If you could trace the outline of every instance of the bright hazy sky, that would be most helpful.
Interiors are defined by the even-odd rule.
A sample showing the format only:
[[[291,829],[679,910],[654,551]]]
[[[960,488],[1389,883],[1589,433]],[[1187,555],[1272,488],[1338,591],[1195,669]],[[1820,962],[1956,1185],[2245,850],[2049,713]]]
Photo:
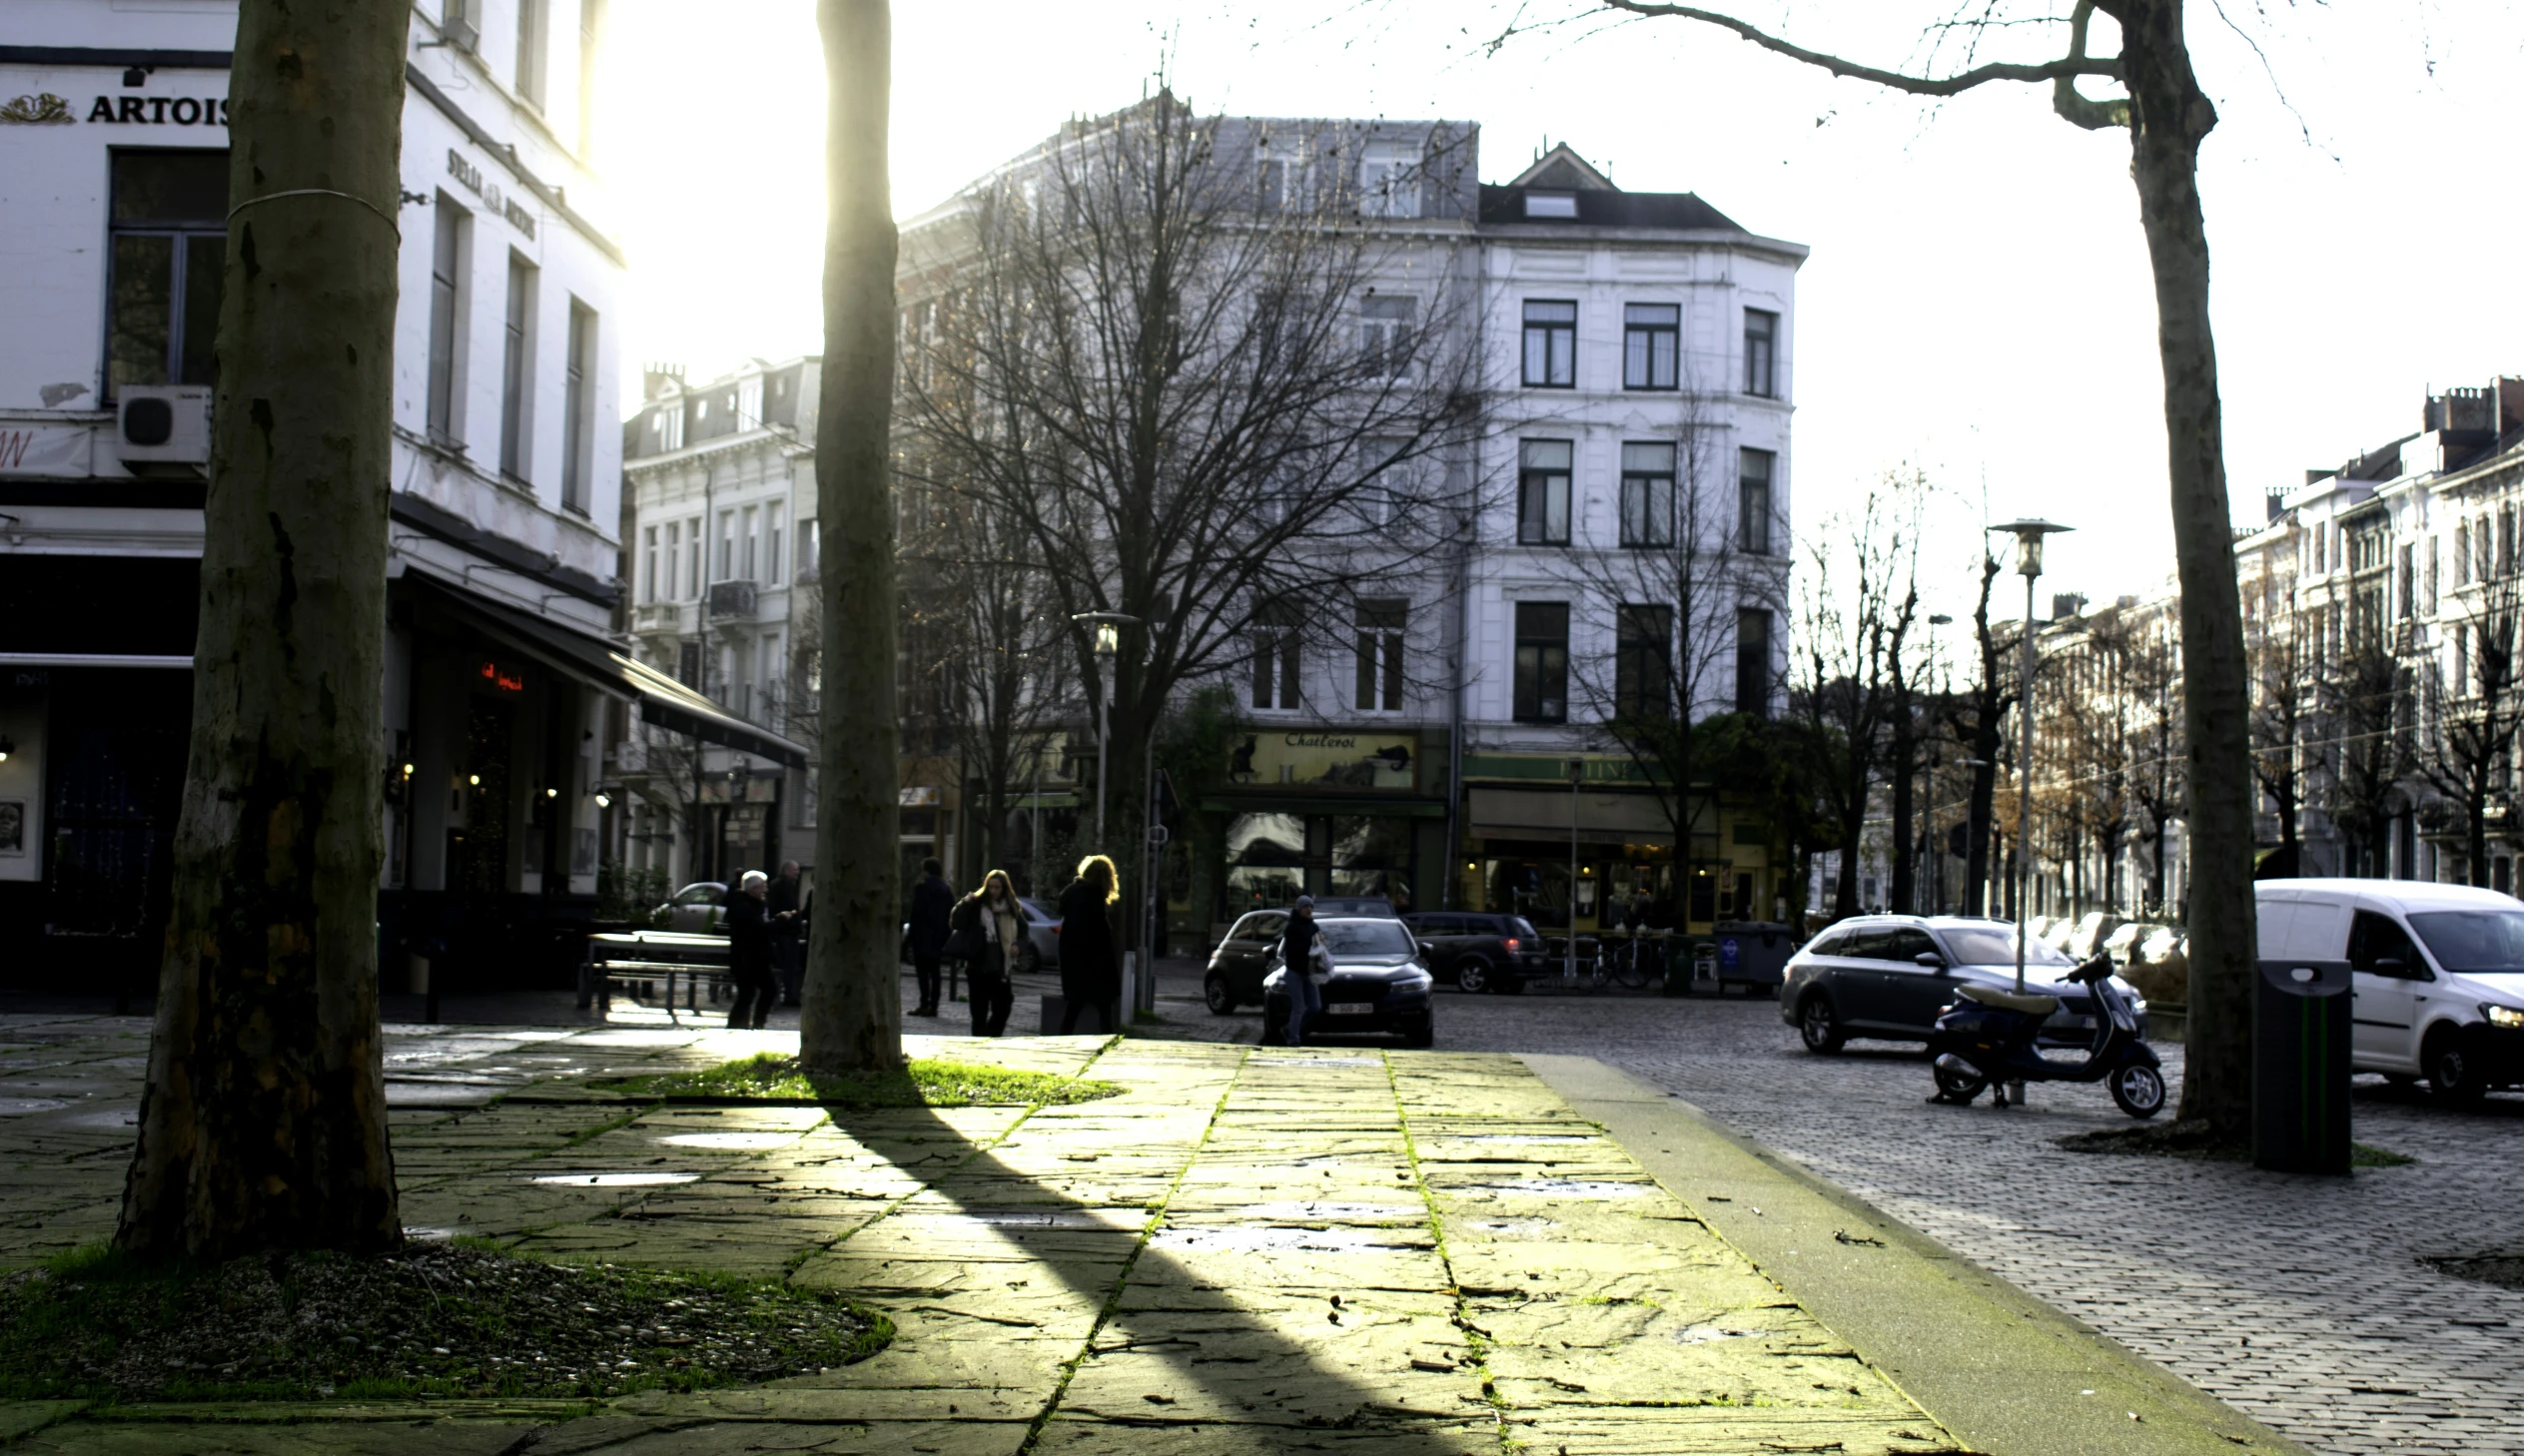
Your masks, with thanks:
[[[1693,191],[1755,233],[1808,243],[1796,336],[1795,512],[1801,537],[1857,503],[1885,470],[1916,463],[1957,498],[1929,545],[1936,605],[1952,611],[1974,562],[1985,487],[1990,520],[2041,513],[2082,528],[2052,545],[2044,590],[2151,592],[2171,571],[2152,298],[2121,132],[2082,133],[2051,115],[2047,90],[1999,85],[1938,107],[1804,69],[1705,28],[1663,19],[1600,32],[1524,35],[1486,51],[1509,14],[1569,14],[1574,0],[1187,0],[1177,3],[905,0],[895,6],[893,177],[898,216],[912,217],[1077,115],[1135,102],[1162,62],[1199,109],[1268,115],[1442,117],[1481,124],[1483,181],[1512,177],[1547,139],[1568,142],[1628,189]],[[2202,161],[2231,493],[2238,519],[2259,519],[2264,489],[2416,428],[2423,393],[2524,369],[2513,246],[2524,204],[2507,178],[2513,119],[2500,102],[2524,91],[2524,17],[2487,0],[2222,0],[2266,61],[2203,0],[2189,15],[2195,61],[2222,117]],[[701,378],[755,355],[775,359],[818,350],[822,74],[810,0],[615,0],[603,164],[632,261],[627,364],[676,360]],[[1920,20],[1951,8],[1939,0],[1809,0],[1789,8],[1792,38],[1887,65],[1914,57]],[[1781,5],[1753,0],[1745,13],[1776,19]]]

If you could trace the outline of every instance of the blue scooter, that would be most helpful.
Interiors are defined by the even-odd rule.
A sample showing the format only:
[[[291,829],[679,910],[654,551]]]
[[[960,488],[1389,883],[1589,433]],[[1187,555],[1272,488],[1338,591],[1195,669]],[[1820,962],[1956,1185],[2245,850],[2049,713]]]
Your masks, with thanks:
[[[1995,1106],[2008,1106],[2007,1085],[2034,1082],[2106,1083],[2115,1103],[2129,1116],[2148,1119],[2162,1109],[2167,1094],[2158,1057],[2139,1037],[2133,1007],[2112,983],[2110,957],[2099,954],[2063,979],[2087,987],[2099,1010],[2097,1039],[2082,1062],[2054,1061],[2042,1055],[2038,1045],[2043,1026],[2059,1010],[2059,998],[2046,995],[2021,995],[1967,984],[1958,987],[1959,1001],[1943,1010],[1928,1042],[1938,1093],[1930,1100],[1955,1105],[1970,1104],[1984,1089],[1996,1084]]]

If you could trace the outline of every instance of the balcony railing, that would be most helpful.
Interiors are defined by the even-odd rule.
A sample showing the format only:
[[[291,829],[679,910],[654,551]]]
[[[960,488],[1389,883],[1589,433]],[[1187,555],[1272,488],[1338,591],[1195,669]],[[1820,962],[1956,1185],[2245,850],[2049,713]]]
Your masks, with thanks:
[[[732,580],[711,584],[708,598],[708,614],[713,619],[753,616],[757,609],[757,584],[749,580]]]

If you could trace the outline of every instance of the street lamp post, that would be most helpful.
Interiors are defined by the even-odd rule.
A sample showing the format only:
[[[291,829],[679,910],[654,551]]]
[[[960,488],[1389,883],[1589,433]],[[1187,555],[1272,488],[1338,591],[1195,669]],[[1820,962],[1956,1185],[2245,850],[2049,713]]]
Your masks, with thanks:
[[[1577,913],[1579,870],[1579,823],[1580,791],[1585,772],[1585,761],[1580,758],[1571,758],[1566,761],[1572,792],[1571,808],[1572,812],[1568,928],[1564,982],[1573,986],[1576,980],[1575,947],[1577,936]]]
[[[1142,619],[1132,615],[1114,612],[1089,612],[1072,614],[1072,621],[1092,624],[1095,630],[1094,653],[1104,663],[1107,677],[1098,694],[1098,776],[1096,834],[1096,848],[1099,853],[1106,851],[1107,752],[1109,736],[1109,707],[1112,694],[1112,675],[1118,671],[1121,626],[1142,624]]]
[[[2017,537],[2017,571],[2026,580],[2026,610],[2023,624],[2020,677],[2021,746],[2018,845],[2020,862],[2016,888],[2017,899],[2016,993],[2024,994],[2032,866],[2029,844],[2033,734],[2033,714],[2035,581],[2041,575],[2044,536],[2075,529],[2037,518],[2026,518],[1987,529],[2012,533]]]

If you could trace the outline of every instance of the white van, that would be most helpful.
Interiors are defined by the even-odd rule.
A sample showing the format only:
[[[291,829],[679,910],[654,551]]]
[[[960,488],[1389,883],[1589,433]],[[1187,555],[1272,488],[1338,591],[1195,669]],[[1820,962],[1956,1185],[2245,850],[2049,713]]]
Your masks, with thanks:
[[[2524,903],[2508,895],[2476,888],[2405,881],[2348,879],[2281,879],[2255,884],[2260,958],[2347,961],[2353,972],[2352,1067],[2402,1083],[2426,1079],[2437,1095],[2449,1101],[2469,1101],[2493,1087],[2524,1085]]]

